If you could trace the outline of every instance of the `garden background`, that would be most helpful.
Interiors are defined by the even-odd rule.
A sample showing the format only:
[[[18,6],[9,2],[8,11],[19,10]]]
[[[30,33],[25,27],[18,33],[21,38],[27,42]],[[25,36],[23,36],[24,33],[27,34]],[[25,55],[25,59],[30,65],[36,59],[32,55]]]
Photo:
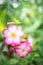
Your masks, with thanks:
[[[43,0],[0,0],[0,65],[43,65]],[[6,45],[3,49],[3,42],[4,38],[2,34],[2,30],[8,25],[6,24],[10,22],[14,22],[14,24],[15,24],[21,28],[22,28],[26,35],[25,34],[25,38],[28,34],[32,36],[33,40],[33,49],[31,53],[27,55],[23,60],[22,58],[19,62],[19,58],[13,53],[14,54],[7,53],[8,51],[8,49]]]

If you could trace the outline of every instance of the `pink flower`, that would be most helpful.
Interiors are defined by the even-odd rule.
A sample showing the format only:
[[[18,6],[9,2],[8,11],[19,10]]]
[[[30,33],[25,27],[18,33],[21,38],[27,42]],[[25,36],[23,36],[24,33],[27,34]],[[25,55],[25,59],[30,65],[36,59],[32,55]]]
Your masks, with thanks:
[[[10,47],[9,50],[11,52],[15,51],[14,50],[14,47]]]
[[[13,25],[11,26],[10,26],[3,31],[4,38],[5,36],[4,43],[7,45],[12,45],[16,46],[20,44],[21,40],[22,36],[23,38],[24,32],[17,27],[18,26]]]
[[[28,36],[28,41],[32,47],[33,42],[33,38],[29,35]]]
[[[32,45],[31,47],[27,41],[24,41],[22,42],[21,43],[15,50],[15,52],[19,57],[23,58],[27,55],[32,51]]]

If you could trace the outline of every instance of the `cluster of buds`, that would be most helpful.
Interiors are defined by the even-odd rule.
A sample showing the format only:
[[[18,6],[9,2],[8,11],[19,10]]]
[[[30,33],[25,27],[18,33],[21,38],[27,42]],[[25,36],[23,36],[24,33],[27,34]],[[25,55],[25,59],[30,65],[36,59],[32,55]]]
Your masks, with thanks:
[[[28,34],[27,40],[22,40],[22,39],[24,35],[24,33],[18,26],[14,25],[11,25],[9,26],[3,30],[4,42],[5,45],[9,45],[11,47],[9,48],[10,52],[15,52],[20,58],[24,58],[26,56],[31,52],[32,52],[32,45],[33,41],[31,36],[29,35]]]

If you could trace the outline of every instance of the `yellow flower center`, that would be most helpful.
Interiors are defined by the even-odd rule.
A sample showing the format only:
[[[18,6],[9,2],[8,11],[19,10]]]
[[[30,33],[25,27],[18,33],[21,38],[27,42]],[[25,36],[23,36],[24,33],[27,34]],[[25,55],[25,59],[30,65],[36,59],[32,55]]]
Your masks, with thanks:
[[[23,48],[22,53],[26,51],[24,50]]]
[[[11,37],[15,38],[17,36],[15,35],[17,34],[13,33],[12,32]]]

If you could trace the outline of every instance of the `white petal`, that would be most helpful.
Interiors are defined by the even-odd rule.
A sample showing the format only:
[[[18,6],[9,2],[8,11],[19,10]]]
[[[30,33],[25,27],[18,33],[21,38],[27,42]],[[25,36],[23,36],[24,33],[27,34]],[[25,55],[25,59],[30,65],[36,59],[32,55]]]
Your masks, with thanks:
[[[17,36],[16,37],[15,39],[14,37],[14,41],[15,45],[16,45],[20,44],[21,38]]]
[[[21,49],[25,49],[26,48],[26,44],[25,43],[21,43],[20,47]]]
[[[13,25],[14,26],[9,27],[8,29],[11,33],[15,33],[17,29],[17,27]]]
[[[17,30],[16,34],[21,37],[25,34],[24,33],[22,30]]]
[[[11,34],[10,33],[6,28],[3,32],[3,34],[5,38],[10,37]]]
[[[12,44],[13,42],[13,38],[6,38],[4,41],[5,44]]]

